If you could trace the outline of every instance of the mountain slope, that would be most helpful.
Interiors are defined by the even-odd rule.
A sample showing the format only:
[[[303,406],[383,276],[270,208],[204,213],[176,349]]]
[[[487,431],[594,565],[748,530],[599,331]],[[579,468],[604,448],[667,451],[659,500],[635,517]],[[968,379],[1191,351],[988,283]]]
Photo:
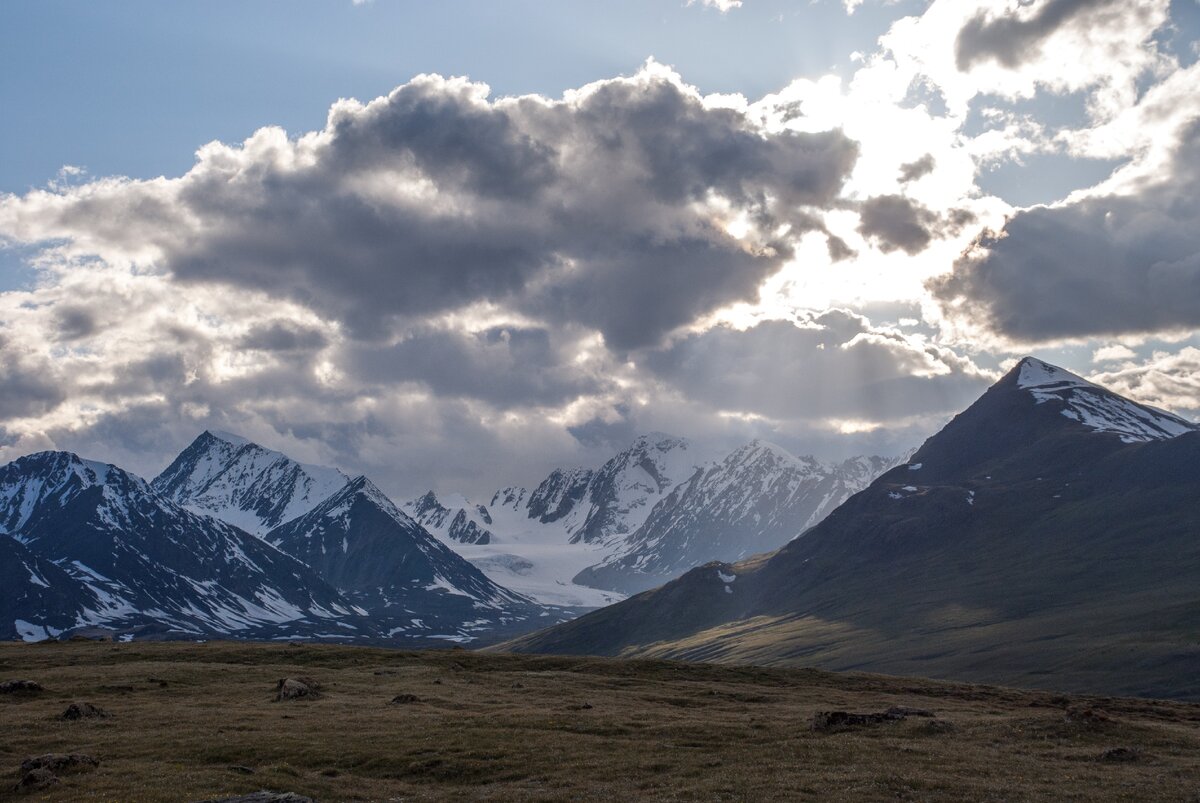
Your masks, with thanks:
[[[579,574],[574,582],[631,593],[646,590],[667,581],[693,567],[713,561],[734,561],[778,548],[813,525],[889,466],[883,458],[857,458],[829,467],[810,457],[796,458],[778,446],[755,440],[680,484],[656,504],[646,521],[630,536],[621,552]]]
[[[346,484],[350,479],[337,469],[301,464],[278,452],[266,449],[241,437],[225,433],[206,431],[184,450],[151,484],[156,492],[172,501],[196,512],[213,516],[257,535],[307,512]]]
[[[261,637],[321,628],[330,619],[356,616],[343,597],[301,564],[235,527],[184,509],[155,494],[143,480],[116,467],[83,460],[69,453],[47,452],[21,458],[0,469],[0,486],[5,487],[6,510],[24,510],[21,517],[8,516],[7,521],[24,521],[8,535],[41,562],[31,566],[23,555],[14,556],[53,591],[68,603],[48,606],[36,597],[20,607],[26,621],[60,628],[65,614],[75,614],[74,626],[99,625],[147,633],[230,634]]]
[[[0,536],[0,616],[0,641],[13,639],[36,640],[56,635],[73,627],[99,604],[96,594],[57,565],[32,552],[15,539]]]
[[[801,664],[1078,690],[1200,698],[1195,666],[1200,662],[1196,625],[1200,615],[1200,430],[1184,420],[1135,403],[1029,357],[919,449],[908,464],[887,472],[802,537],[763,559],[697,568],[666,586],[515,642],[509,648],[520,651],[616,654],[772,664]]]

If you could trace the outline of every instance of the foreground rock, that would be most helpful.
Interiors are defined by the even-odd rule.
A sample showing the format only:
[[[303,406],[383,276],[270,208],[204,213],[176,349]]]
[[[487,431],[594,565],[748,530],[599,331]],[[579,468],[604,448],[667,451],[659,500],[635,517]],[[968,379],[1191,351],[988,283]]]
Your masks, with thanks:
[[[16,792],[33,792],[46,789],[60,782],[56,773],[88,772],[98,767],[100,762],[91,756],[77,753],[63,754],[50,753],[28,758],[22,761],[20,768],[21,777],[15,787]]]
[[[28,758],[22,761],[20,768],[22,773],[28,773],[35,770],[45,770],[55,773],[85,771],[89,771],[98,767],[100,763],[98,759],[85,754],[75,753],[50,753]]]
[[[312,678],[306,677],[280,679],[277,683],[275,701],[280,701],[300,699],[313,699],[320,696],[320,684]]]
[[[831,732],[904,720],[910,717],[919,717],[930,718],[935,715],[929,710],[905,707],[893,707],[881,712],[863,713],[852,713],[844,711],[820,711],[814,716],[811,727],[815,732]]]
[[[54,774],[47,770],[39,769],[24,774],[13,789],[18,792],[32,792],[46,789],[60,782]]]
[[[196,803],[317,803],[314,799],[293,793],[278,793],[265,790],[245,795],[208,799]]]
[[[84,702],[74,702],[61,714],[61,719],[68,720],[76,720],[96,718],[106,718],[110,716],[108,712],[90,703]]]
[[[44,689],[38,682],[27,680],[11,680],[0,682],[0,694],[7,694],[26,693],[30,694],[44,691]]]

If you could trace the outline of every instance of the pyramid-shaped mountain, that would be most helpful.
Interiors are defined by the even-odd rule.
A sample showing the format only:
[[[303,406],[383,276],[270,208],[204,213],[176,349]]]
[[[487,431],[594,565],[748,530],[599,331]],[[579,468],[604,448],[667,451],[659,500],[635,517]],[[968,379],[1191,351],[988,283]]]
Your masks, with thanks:
[[[237,435],[214,431],[204,431],[151,483],[157,493],[195,512],[210,515],[258,535],[307,512],[344,486],[350,479],[337,469],[300,463],[279,452],[270,450]]]
[[[660,588],[510,644],[517,651],[636,655],[767,664],[796,664],[1086,691],[1200,698],[1200,645],[1195,638],[1200,603],[1200,429],[1182,418],[1119,396],[1055,366],[1028,357],[920,448],[908,463],[888,471],[802,536],[768,557],[701,567]]]
[[[472,565],[437,540],[409,516],[399,509],[367,478],[359,476],[308,513],[268,532],[265,540],[308,565],[334,586],[370,599],[374,607],[400,607],[423,614],[442,607],[447,598],[456,598],[475,610],[527,603],[524,599],[491,581]]]

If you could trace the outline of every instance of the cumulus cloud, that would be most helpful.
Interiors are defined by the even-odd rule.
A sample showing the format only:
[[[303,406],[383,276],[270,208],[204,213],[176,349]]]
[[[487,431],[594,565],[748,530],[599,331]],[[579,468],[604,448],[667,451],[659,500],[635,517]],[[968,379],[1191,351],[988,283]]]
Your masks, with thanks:
[[[1193,346],[1186,346],[1176,352],[1156,351],[1140,362],[1132,356],[1120,365],[1095,375],[1094,380],[1123,394],[1157,406],[1190,416],[1195,420],[1200,414],[1200,349]]]
[[[410,321],[485,300],[545,318],[585,322],[618,348],[640,347],[726,303],[754,299],[758,286],[790,256],[790,240],[814,224],[805,207],[829,205],[856,160],[857,146],[840,132],[767,132],[740,110],[712,105],[673,73],[652,63],[634,77],[598,82],[555,102],[536,97],[489,100],[485,85],[425,75],[366,105],[344,100],[333,107],[324,130],[290,140],[280,129],[262,129],[239,147],[213,143],[201,149],[194,169],[180,179],[98,181],[56,192],[42,191],[0,201],[0,231],[19,241],[64,238],[73,250],[152,266],[186,282],[236,285],[284,296],[342,322],[356,337],[382,338],[396,321]],[[740,236],[730,234],[726,219],[745,220]]]
[[[956,63],[960,70],[967,71],[977,62],[993,59],[1009,69],[1017,67],[1037,51],[1056,31],[1087,13],[1098,14],[1110,7],[1122,4],[1125,0],[1044,0],[1039,3],[1026,3],[1024,7],[1029,12],[1022,16],[1011,13],[992,17],[982,10],[969,20],[960,31],[956,43]]]
[[[1200,324],[1200,193],[1196,189],[1200,180],[1200,122],[1193,121],[1176,134],[1171,161],[1149,176],[1137,165],[1130,168],[1138,180],[1115,177],[1112,187],[1127,185],[1121,192],[1105,189],[1053,207],[1036,207],[1016,213],[999,232],[987,234],[955,264],[953,272],[930,283],[932,291],[950,314],[1016,341],[1044,341],[1132,333],[1152,333],[1193,329]]]

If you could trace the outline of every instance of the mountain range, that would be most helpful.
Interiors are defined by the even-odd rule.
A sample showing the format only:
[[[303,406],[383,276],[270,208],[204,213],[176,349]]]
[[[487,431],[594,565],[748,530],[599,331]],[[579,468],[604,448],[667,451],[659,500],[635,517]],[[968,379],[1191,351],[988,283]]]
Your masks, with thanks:
[[[1090,692],[1200,698],[1200,435],[1197,425],[1169,413],[1131,401],[1052,365],[1027,357],[904,462],[885,472],[802,535],[771,554],[701,566],[651,591],[502,646],[511,651],[632,656],[775,665],[802,665]]]
[[[510,487],[494,494],[489,507],[449,494],[446,505],[432,492],[399,507],[365,476],[351,477],[337,469],[301,463],[236,435],[208,430],[195,439],[151,483],[115,467],[59,451],[29,455],[0,468],[0,535],[0,575],[7,591],[0,601],[0,636],[35,639],[85,628],[106,628],[126,638],[307,638],[413,644],[492,641],[625,598],[623,591],[638,590],[710,559],[727,559],[784,543],[849,494],[842,478],[823,491],[822,503],[772,500],[759,527],[744,527],[732,536],[714,529],[702,535],[671,531],[646,537],[647,523],[662,509],[684,517],[697,499],[680,491],[703,477],[713,484],[742,461],[706,462],[685,439],[656,434],[642,436],[599,468],[556,470],[531,491]],[[765,500],[764,474],[729,475],[724,498],[746,516]],[[795,459],[773,446],[780,465],[805,464],[815,478],[822,470],[816,461]],[[660,555],[661,559],[617,565],[625,557]],[[874,457],[861,465],[883,465]]]

